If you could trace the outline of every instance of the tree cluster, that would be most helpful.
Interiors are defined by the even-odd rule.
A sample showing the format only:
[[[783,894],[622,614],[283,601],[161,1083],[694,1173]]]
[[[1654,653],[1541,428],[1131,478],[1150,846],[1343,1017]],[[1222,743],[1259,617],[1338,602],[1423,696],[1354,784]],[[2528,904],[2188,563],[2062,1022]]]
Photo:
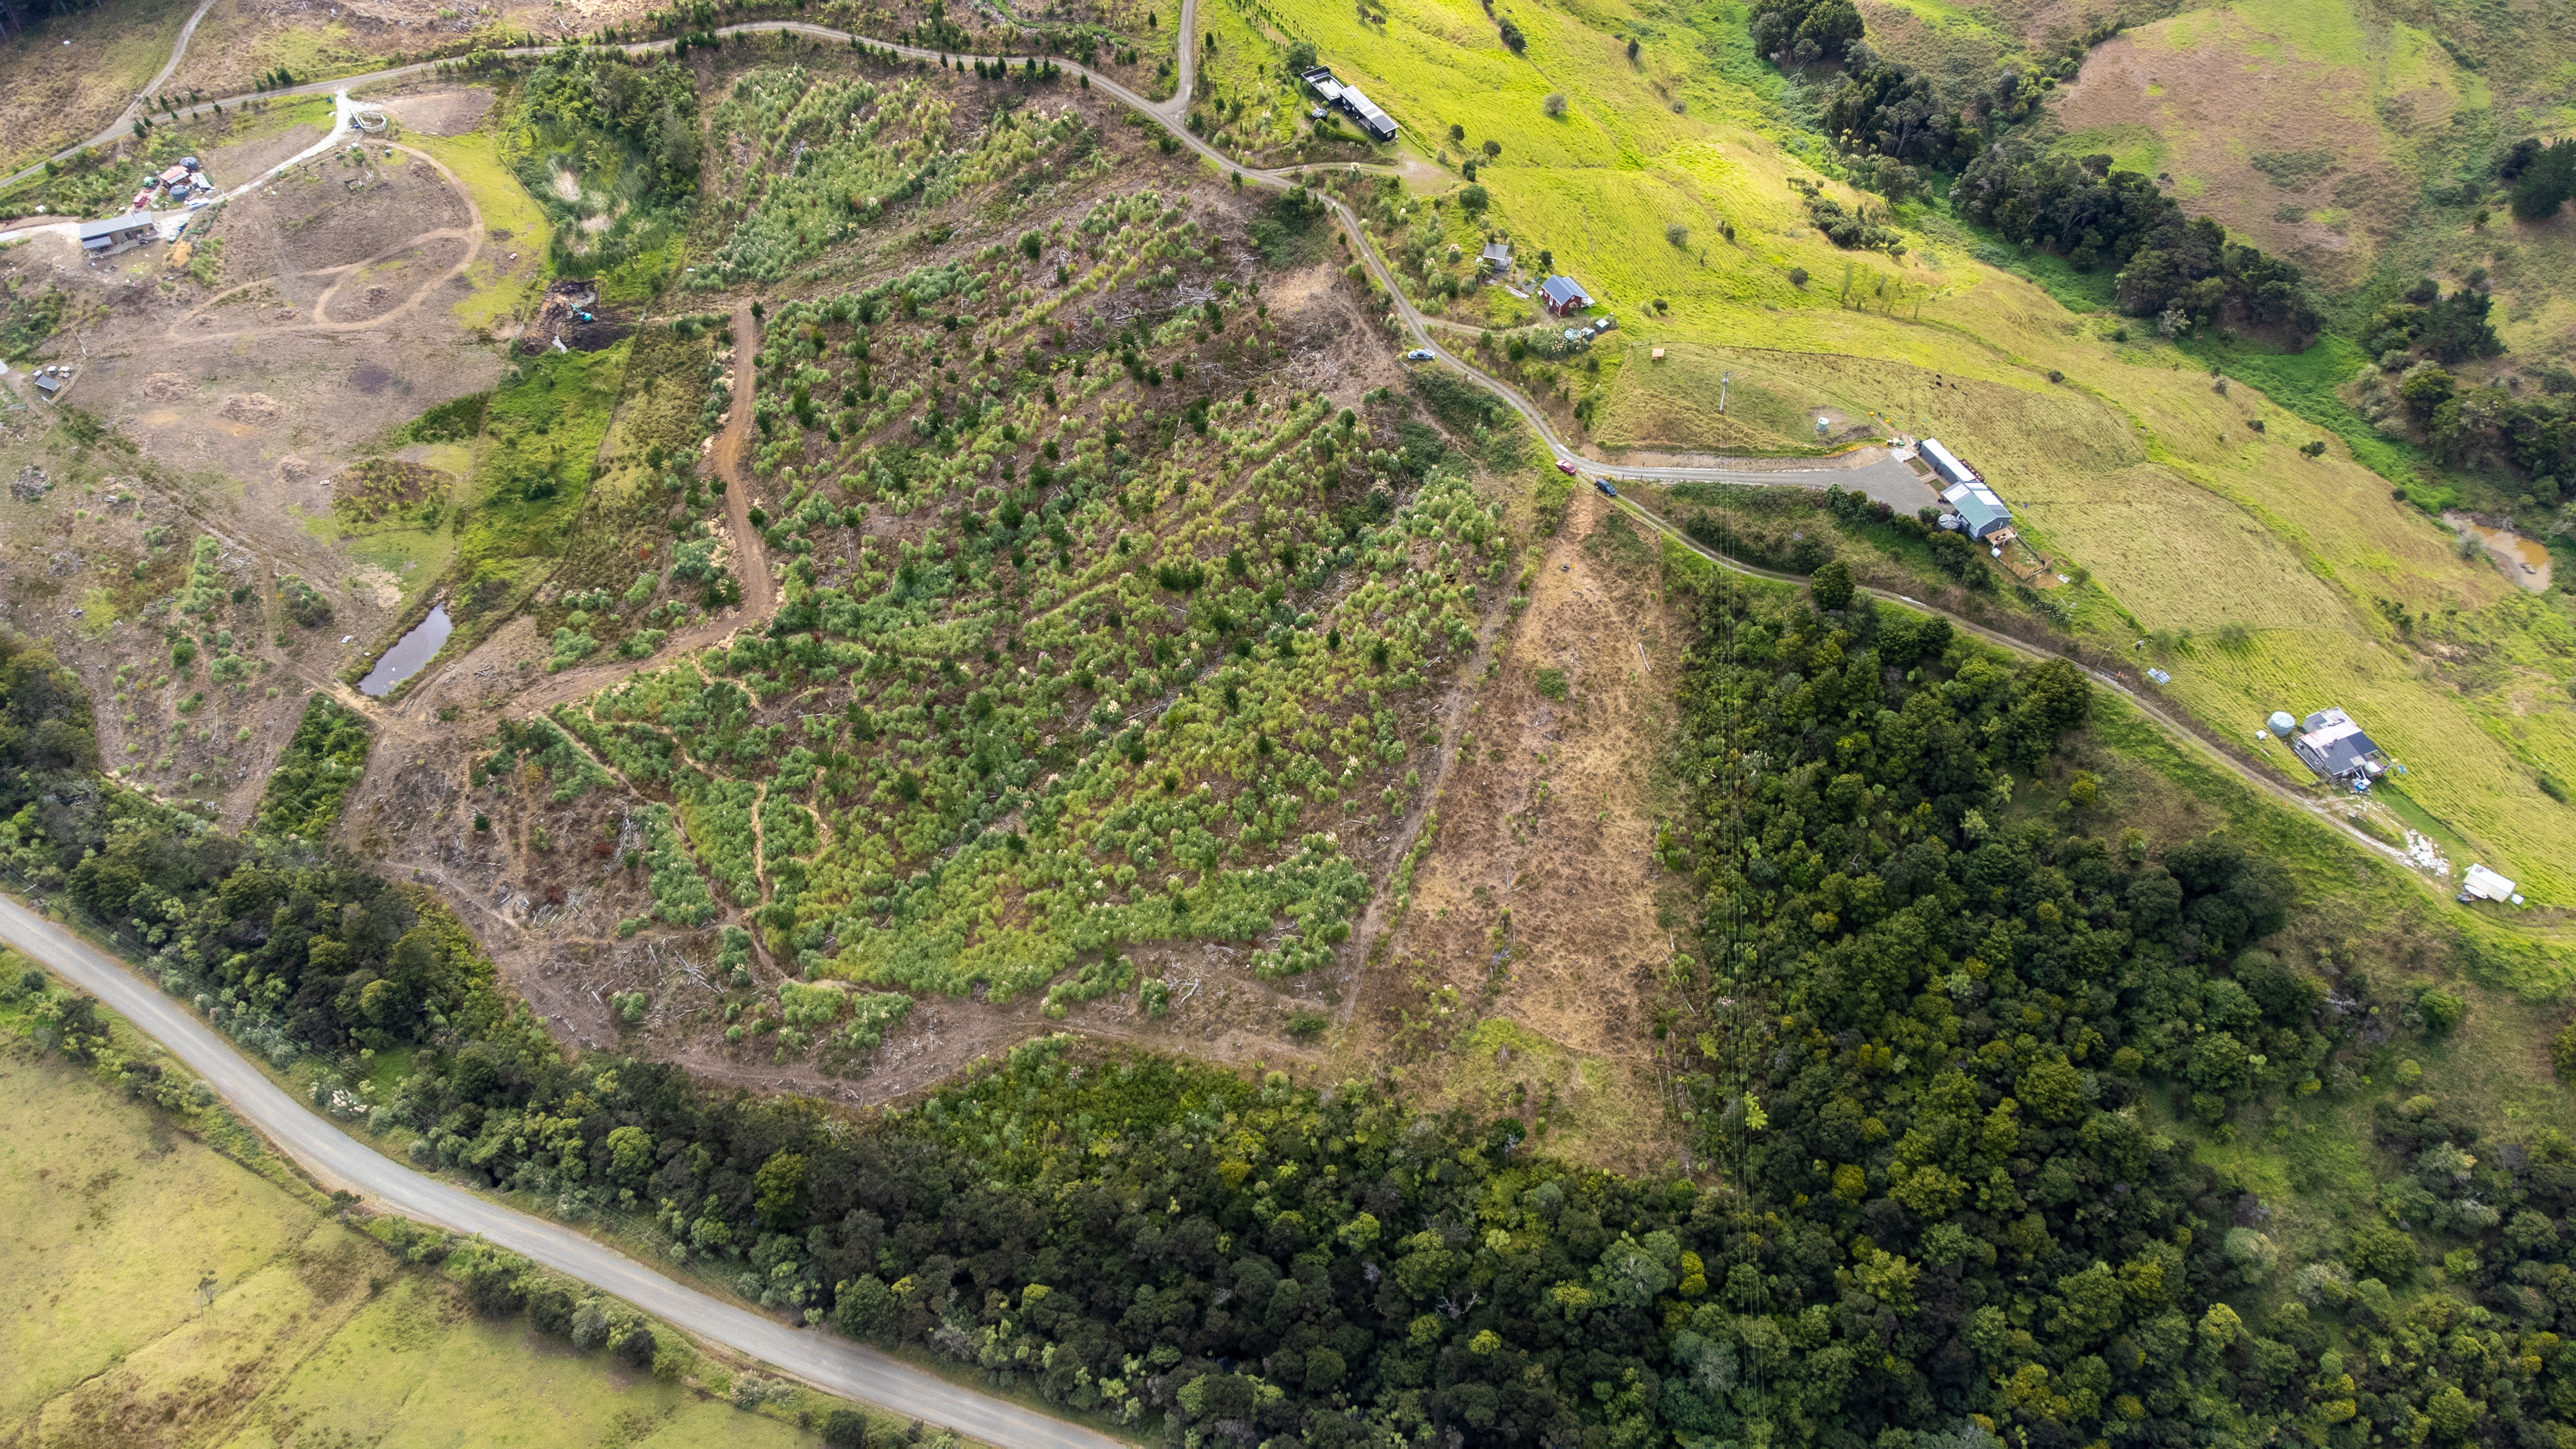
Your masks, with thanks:
[[[1944,106],[1931,78],[1903,64],[1879,57],[1865,42],[1852,46],[1843,80],[1825,95],[1823,107],[1824,130],[1843,151],[1936,170],[1955,170],[1977,155],[1985,143],[1984,130],[1954,106]],[[1882,184],[1870,187],[1896,201],[1903,198]],[[1902,190],[1902,173],[1876,179],[1897,181]]]
[[[271,773],[255,823],[260,832],[320,840],[337,818],[342,800],[361,775],[372,737],[362,716],[318,692],[309,697],[303,718]]]
[[[1851,0],[1753,0],[1749,13],[1757,52],[1783,64],[1812,64],[1822,61],[1839,61],[1864,33],[1863,19]]]
[[[2482,269],[2472,274],[2471,283],[2443,295],[2437,282],[2429,276],[2418,281],[2399,298],[2376,309],[2362,337],[2363,349],[2391,371],[2411,357],[2426,356],[2447,364],[2500,354],[2504,348],[2491,323],[2492,299],[2483,287],[2485,276]]]
[[[2555,218],[2564,202],[2576,194],[2576,138],[2565,138],[2544,144],[2535,138],[2524,138],[2508,150],[2498,167],[2499,178],[2511,184],[2510,207],[2517,221],[2536,222]]]
[[[307,1050],[329,1053],[418,1041],[499,1014],[491,966],[433,900],[313,847],[260,837],[239,841],[96,775],[92,716],[76,680],[40,645],[0,631],[0,856],[27,885],[62,891],[92,920],[147,956],[166,988],[191,999],[245,1044],[281,1062]]]
[[[1708,998],[1672,1025],[1695,1036],[1695,1099],[1705,1152],[1743,1187],[1699,1251],[1711,1296],[1677,1321],[1665,1412],[1684,1439],[1952,1445],[1996,1429],[2016,1445],[2364,1442],[2563,1444],[2576,1434],[2576,1355],[2560,1347],[2561,1286],[2576,1286],[2558,1236],[2576,1181],[2556,1136],[2491,1152],[2433,1096],[2383,1102],[2376,1133],[2412,1170],[2386,1183],[2334,1258],[2292,1266],[2227,1175],[2201,1164],[2161,1112],[2217,1129],[2249,1098],[2353,1088],[2353,1054],[2396,1025],[2435,1034],[2459,1022],[2456,997],[2382,992],[2354,965],[2321,979],[2270,948],[2296,904],[2280,868],[2222,833],[2154,849],[2133,830],[2113,839],[2094,778],[2043,788],[2059,739],[2089,718],[2088,685],[2070,664],[2009,667],[1951,639],[1946,623],[1868,604],[1835,610],[1780,599],[1716,598],[1684,689],[1696,761]],[[2397,1297],[2423,1270],[2418,1233],[2457,1244],[2442,1259],[2462,1291]]]
[[[2454,373],[2430,361],[2407,368],[2396,381],[2396,400],[2433,452],[2448,462],[2518,469],[2533,504],[2555,507],[2576,475],[2576,395],[2576,388],[2522,396],[2491,384],[2464,387]]]
[[[500,1185],[649,1204],[672,1257],[720,1263],[747,1296],[870,1341],[919,1343],[1060,1403],[1110,1414],[1170,1442],[1392,1444],[1452,1428],[1483,1444],[1661,1443],[1668,1315],[1707,1298],[1712,1286],[1693,1247],[1707,1214],[1689,1182],[1632,1181],[1571,1169],[1523,1151],[1521,1122],[1425,1116],[1356,1083],[1321,1091],[1145,1056],[1081,1057],[1061,1037],[1024,1046],[996,1069],[851,1133],[805,1104],[707,1092],[659,1062],[557,1059],[478,1043],[424,1060],[390,1109],[426,1127],[434,1157]]]
[[[2020,140],[2006,140],[1986,150],[1963,173],[1953,196],[1966,216],[2022,245],[2044,247],[2085,271],[2105,264],[2118,268],[2118,304],[2131,315],[2162,318],[2176,330],[2207,325],[2226,316],[2306,338],[2322,325],[2298,267],[2253,247],[2229,241],[2222,225],[2208,218],[2192,219],[2150,177],[2112,167],[2108,154],[2071,158],[2040,150]]]

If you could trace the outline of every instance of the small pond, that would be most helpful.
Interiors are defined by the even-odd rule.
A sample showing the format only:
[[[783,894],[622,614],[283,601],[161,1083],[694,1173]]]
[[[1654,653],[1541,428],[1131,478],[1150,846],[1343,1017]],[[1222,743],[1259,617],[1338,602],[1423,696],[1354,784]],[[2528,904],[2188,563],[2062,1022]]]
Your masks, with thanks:
[[[2456,512],[2445,512],[2442,520],[2473,538],[2512,582],[2528,592],[2545,593],[2552,583],[2552,560],[2545,544],[2507,529],[2484,524],[2471,516]]]
[[[419,670],[435,655],[452,632],[451,620],[442,605],[434,607],[423,621],[394,644],[358,685],[359,691],[371,697],[382,697]]]

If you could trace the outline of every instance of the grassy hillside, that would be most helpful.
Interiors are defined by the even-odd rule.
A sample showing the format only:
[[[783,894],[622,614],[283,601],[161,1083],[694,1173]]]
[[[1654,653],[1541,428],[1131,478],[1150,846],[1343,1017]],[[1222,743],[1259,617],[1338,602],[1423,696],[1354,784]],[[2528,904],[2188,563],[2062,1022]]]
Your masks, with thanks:
[[[2562,686],[2576,662],[2560,596],[2523,596],[2485,560],[2461,560],[2441,524],[2390,498],[2390,485],[2308,415],[2340,423],[2366,448],[2385,446],[2334,399],[2333,382],[2285,374],[2298,414],[2242,383],[2219,391],[2205,359],[2158,338],[2151,325],[2090,306],[2079,278],[2000,254],[1933,206],[1899,208],[1905,255],[1839,251],[1813,227],[1793,177],[1857,207],[1862,199],[1810,166],[1823,141],[1798,129],[1796,95],[1751,56],[1740,10],[1693,16],[1652,7],[1514,8],[1527,53],[1514,57],[1466,0],[1397,0],[1380,26],[1321,4],[1282,8],[1282,31],[1314,39],[1325,61],[1351,71],[1407,128],[1419,193],[1446,194],[1463,180],[1434,169],[1450,120],[1503,151],[1478,177],[1492,198],[1485,222],[1529,258],[1545,247],[1622,321],[1611,342],[1575,359],[1500,364],[1576,423],[1583,402],[1597,446],[1743,447],[1745,429],[1713,418],[1701,383],[1675,380],[1759,353],[1748,369],[1791,417],[1811,409],[1941,438],[1994,478],[2051,571],[2086,570],[2101,605],[2075,611],[2079,638],[2130,657],[2153,650],[2175,678],[2169,694],[2220,733],[2245,739],[2270,710],[2351,707],[2410,772],[2409,789],[2426,808],[2554,901],[2576,892],[2576,814],[2540,788],[2575,765],[2576,715]],[[1547,114],[1547,95],[1567,97],[1562,117]]]
[[[2572,123],[2564,68],[2576,54],[2576,20],[2565,7],[2523,0],[2413,0],[2387,5],[2345,0],[2249,0],[2207,5],[2134,0],[2099,12],[2131,27],[2088,50],[2052,99],[2057,143],[2071,154],[2110,153],[2121,166],[2169,178],[2171,194],[2256,245],[2297,260],[2338,297],[2377,296],[2431,272],[2452,279],[2481,264],[2495,276],[2501,329],[2517,353],[2556,353],[2568,343],[2569,302],[2559,281],[2576,258],[2567,221],[2521,225],[2509,218],[2492,167],[2498,152],[2521,136],[2563,134]],[[2072,37],[2066,7],[2008,2],[1955,6],[1918,0],[1872,0],[1862,6],[1874,48],[1949,81],[1953,98],[1985,84],[2005,64],[2062,60]]]
[[[104,1012],[96,1016],[105,1041],[90,1056],[116,1055],[173,1085],[171,1107],[135,1100],[100,1078],[107,1072],[57,1049],[62,991],[28,992],[25,959],[0,949],[0,1184],[14,1208],[0,1251],[10,1310],[0,1331],[0,1434],[29,1449],[120,1442],[232,1447],[351,1441],[402,1447],[494,1442],[530,1446],[721,1444],[766,1449],[815,1445],[798,1414],[819,1420],[834,1402],[787,1386],[749,1394],[748,1414],[726,1399],[740,1375],[667,1337],[671,1372],[660,1376],[542,1335],[524,1315],[477,1313],[458,1276],[468,1262],[440,1238],[355,1226],[182,1079],[159,1049]],[[388,1235],[419,1250],[390,1250]]]

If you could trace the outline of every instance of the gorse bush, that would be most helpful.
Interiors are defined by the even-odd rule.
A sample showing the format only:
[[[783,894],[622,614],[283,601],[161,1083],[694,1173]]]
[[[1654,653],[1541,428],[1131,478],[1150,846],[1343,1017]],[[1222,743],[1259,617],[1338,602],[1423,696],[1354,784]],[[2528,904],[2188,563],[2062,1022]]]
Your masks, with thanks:
[[[1367,881],[1338,843],[1342,824],[1373,821],[1403,768],[1412,693],[1472,645],[1489,562],[1506,544],[1500,513],[1439,430],[1391,414],[1369,424],[1305,395],[1268,401],[1201,390],[1199,360],[1262,357],[1270,323],[1229,279],[1184,302],[1178,279],[1221,274],[1230,242],[1156,193],[1111,197],[1030,247],[1008,241],[841,296],[781,304],[764,315],[755,470],[772,480],[758,518],[783,569],[781,606],[767,629],[557,712],[554,720],[670,813],[648,818],[650,885],[664,918],[694,924],[715,901],[740,909],[798,974],[1000,999],[1045,987],[1051,1009],[1140,988],[1113,960],[1135,941],[1267,939],[1250,963],[1265,976],[1311,971],[1347,938]],[[483,780],[533,757],[560,794],[585,788],[583,764],[505,731]],[[1116,328],[1067,317],[1068,300],[1128,287],[1155,309]],[[864,512],[940,511],[916,538],[855,533]],[[1042,282],[1057,247],[1086,262],[1061,293]],[[1358,580],[1322,615],[1313,605],[1337,570]],[[673,575],[711,567],[711,554],[686,543]]]
[[[255,829],[271,834],[323,839],[337,818],[343,799],[361,775],[372,739],[363,718],[319,692],[309,697],[303,718],[272,771],[255,820]]]

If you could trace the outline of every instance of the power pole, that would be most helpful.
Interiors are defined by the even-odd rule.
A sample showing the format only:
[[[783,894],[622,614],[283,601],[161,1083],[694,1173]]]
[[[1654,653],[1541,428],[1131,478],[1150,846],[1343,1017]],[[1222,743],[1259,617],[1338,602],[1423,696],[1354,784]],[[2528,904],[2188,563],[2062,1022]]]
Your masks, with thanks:
[[[1731,374],[1722,372],[1721,377],[1721,397],[1720,408],[1721,416],[1725,416],[1726,408],[1726,396],[1727,386],[1731,379]]]

